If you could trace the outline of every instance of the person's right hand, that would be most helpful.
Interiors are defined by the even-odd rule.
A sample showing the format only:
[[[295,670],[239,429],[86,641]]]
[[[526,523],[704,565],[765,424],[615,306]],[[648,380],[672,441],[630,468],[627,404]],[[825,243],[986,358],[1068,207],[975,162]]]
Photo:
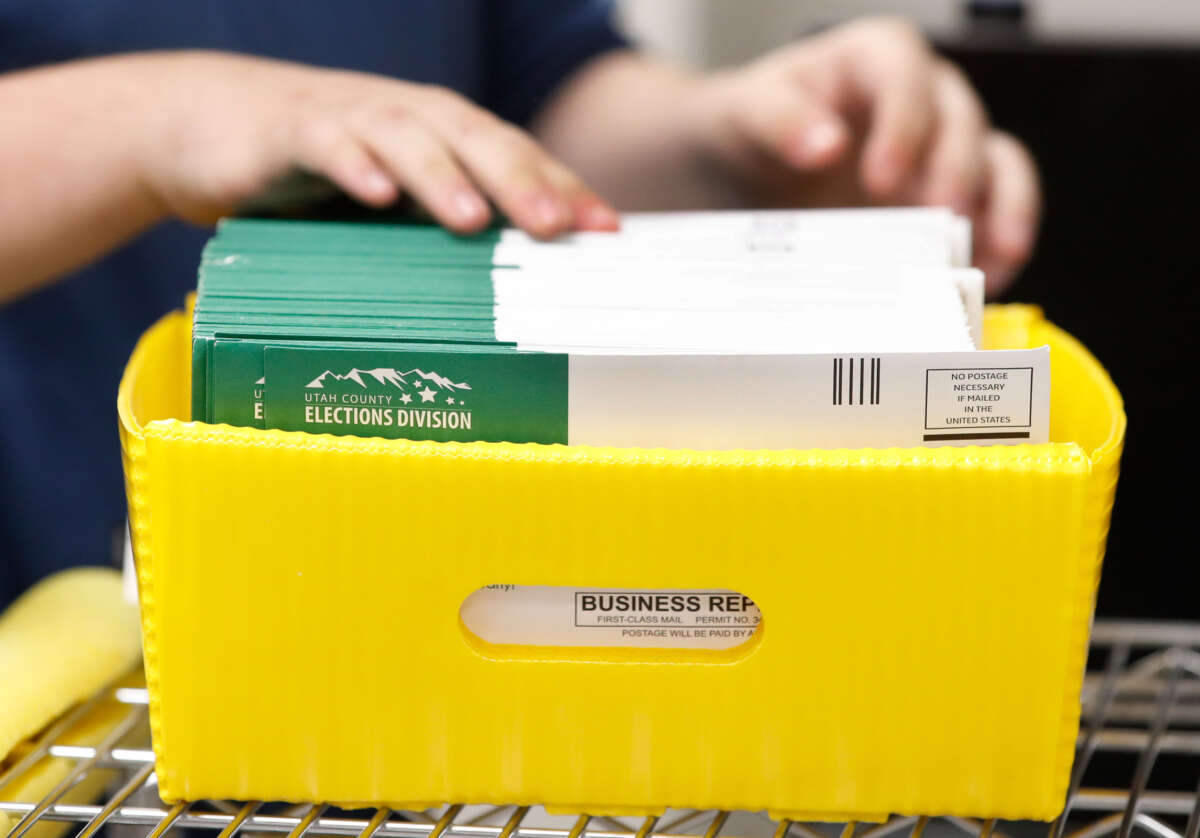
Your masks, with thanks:
[[[386,207],[406,191],[446,228],[463,233],[477,231],[491,220],[488,198],[516,225],[541,238],[572,230],[611,230],[619,226],[617,212],[528,135],[450,90],[380,76],[214,52],[178,52],[130,57],[144,63],[138,78],[154,91],[156,111],[147,124],[138,165],[150,190],[173,215],[206,225],[260,194],[275,181],[296,168],[324,176],[363,204]]]
[[[783,47],[749,64],[705,77],[689,99],[681,98],[691,115],[691,136],[703,156],[721,165],[730,181],[741,185],[747,203],[797,206],[920,205],[947,206],[973,219],[975,262],[986,273],[990,293],[1004,289],[1032,254],[1041,211],[1041,190],[1035,160],[1018,140],[992,126],[982,102],[961,70],[936,54],[919,30],[902,19],[882,17],[853,21]]]

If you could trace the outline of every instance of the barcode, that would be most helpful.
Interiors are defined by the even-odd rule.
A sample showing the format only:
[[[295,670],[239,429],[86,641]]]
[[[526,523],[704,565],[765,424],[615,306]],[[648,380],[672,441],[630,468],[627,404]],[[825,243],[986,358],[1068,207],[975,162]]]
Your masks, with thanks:
[[[833,358],[832,405],[876,405],[880,403],[881,381],[881,357],[868,358]]]

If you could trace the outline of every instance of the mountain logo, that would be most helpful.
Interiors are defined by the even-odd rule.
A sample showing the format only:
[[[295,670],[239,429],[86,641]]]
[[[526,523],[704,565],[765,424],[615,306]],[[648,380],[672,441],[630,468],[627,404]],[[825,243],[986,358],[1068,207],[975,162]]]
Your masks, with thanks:
[[[341,373],[327,369],[308,383],[303,391],[305,425],[324,430],[330,426],[354,426],[360,429],[370,429],[371,435],[404,436],[412,438],[456,438],[449,432],[472,431],[472,413],[463,396],[472,390],[466,381],[455,381],[439,373],[415,368],[405,371],[389,367],[362,368],[354,367]]]
[[[306,385],[306,389],[324,389],[327,383],[343,381],[353,382],[363,389],[373,386],[370,382],[386,387],[395,387],[405,391],[411,388],[428,390],[431,385],[443,391],[471,390],[467,382],[456,382],[433,371],[428,372],[418,369],[414,369],[402,372],[394,368],[380,367],[371,369],[351,368],[348,372],[339,374],[327,369]]]

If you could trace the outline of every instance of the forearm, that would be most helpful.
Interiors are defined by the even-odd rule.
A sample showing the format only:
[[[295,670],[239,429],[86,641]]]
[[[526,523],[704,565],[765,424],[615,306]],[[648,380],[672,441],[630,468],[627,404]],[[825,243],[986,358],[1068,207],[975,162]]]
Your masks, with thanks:
[[[165,212],[143,180],[140,165],[156,114],[147,91],[152,84],[153,58],[132,56],[84,61],[0,76],[0,306],[102,256],[163,218]]]
[[[724,177],[712,154],[710,125],[719,118],[698,104],[703,77],[633,52],[614,52],[596,59],[571,76],[539,112],[531,128],[538,139],[621,209],[665,209],[728,206],[737,200],[738,188]]]

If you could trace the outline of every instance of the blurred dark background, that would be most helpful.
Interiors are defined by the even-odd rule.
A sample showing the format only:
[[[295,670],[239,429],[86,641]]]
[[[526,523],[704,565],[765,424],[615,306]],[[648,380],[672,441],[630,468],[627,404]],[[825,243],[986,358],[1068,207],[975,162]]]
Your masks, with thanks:
[[[1046,198],[1045,219],[1037,254],[1009,296],[1042,304],[1051,319],[1082,340],[1105,365],[1125,397],[1129,428],[1097,612],[1110,616],[1200,617],[1200,602],[1190,569],[1197,553],[1191,524],[1195,513],[1195,478],[1186,471],[1191,432],[1185,418],[1191,400],[1186,347],[1197,313],[1192,268],[1198,237],[1195,206],[1200,189],[1200,49],[1112,44],[1097,46],[1043,43],[1022,33],[1018,25],[993,24],[941,45],[945,53],[961,64],[983,95],[996,122],[1024,139],[1041,166]]]

